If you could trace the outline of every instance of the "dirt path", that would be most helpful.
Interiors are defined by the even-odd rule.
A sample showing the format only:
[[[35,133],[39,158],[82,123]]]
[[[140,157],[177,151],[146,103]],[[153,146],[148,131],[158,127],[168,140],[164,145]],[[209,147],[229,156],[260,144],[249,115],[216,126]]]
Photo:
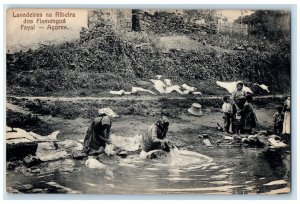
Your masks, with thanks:
[[[151,101],[156,101],[162,98],[168,97],[168,99],[181,99],[183,100],[188,98],[189,97],[181,96],[177,96],[179,97],[173,96],[164,95],[160,96],[147,96],[149,95],[141,96],[113,96],[109,97],[56,97],[48,96],[50,97],[38,96],[25,96],[27,97],[21,96],[10,96],[10,97],[18,99],[26,99],[33,100],[37,99],[42,100],[52,100],[69,101],[90,100],[135,100],[140,101],[138,100]],[[255,98],[261,99],[284,98],[284,95],[268,95],[264,96],[255,96]],[[192,98],[199,99],[222,99],[223,96],[195,96]]]

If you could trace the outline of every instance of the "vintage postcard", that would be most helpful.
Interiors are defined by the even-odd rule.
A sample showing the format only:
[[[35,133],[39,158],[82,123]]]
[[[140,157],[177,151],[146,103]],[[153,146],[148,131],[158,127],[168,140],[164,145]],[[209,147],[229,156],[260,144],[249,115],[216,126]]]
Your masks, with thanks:
[[[291,72],[291,11],[285,10],[141,9],[52,9],[8,8],[6,15],[6,81],[7,87],[6,122],[6,189],[7,193],[44,194],[52,193],[74,194],[287,194],[291,192]]]

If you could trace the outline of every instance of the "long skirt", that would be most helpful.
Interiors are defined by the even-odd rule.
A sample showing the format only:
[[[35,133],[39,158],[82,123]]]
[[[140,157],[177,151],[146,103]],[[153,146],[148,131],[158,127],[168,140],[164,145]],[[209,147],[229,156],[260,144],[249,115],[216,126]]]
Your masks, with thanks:
[[[290,134],[290,127],[291,129],[290,120],[291,118],[290,111],[285,111],[284,116],[283,129],[282,134]]]

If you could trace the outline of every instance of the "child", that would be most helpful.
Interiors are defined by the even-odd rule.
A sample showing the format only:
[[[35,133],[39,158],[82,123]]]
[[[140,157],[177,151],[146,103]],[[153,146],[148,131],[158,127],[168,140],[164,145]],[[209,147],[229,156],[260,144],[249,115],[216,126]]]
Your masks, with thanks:
[[[226,97],[223,97],[224,102],[222,106],[222,112],[224,113],[223,117],[224,121],[224,129],[227,133],[231,133],[229,131],[231,121],[232,111],[232,105],[230,103],[230,98],[228,96],[224,96]]]
[[[274,128],[274,132],[276,135],[280,135],[282,133],[283,127],[284,116],[283,109],[280,105],[278,108],[277,106],[277,111],[273,116]]]
[[[257,127],[257,120],[256,115],[253,108],[252,103],[253,98],[252,95],[247,95],[246,98],[246,103],[245,103],[241,112],[241,132],[243,133],[252,134],[252,129],[256,127]]]

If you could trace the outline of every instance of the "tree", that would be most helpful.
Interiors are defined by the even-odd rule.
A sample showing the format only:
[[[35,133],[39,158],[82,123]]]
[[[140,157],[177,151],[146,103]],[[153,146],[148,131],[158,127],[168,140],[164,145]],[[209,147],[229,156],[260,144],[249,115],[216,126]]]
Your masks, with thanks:
[[[137,32],[141,30],[140,26],[139,15],[139,10],[137,9],[132,9],[132,31],[136,31]]]
[[[236,18],[235,23],[241,23],[246,24],[250,26],[249,30],[251,34],[262,35],[272,40],[276,40],[283,37],[284,36],[289,36],[290,34],[290,12],[281,10],[258,10],[256,11],[250,15],[245,16],[241,15],[237,20]]]
[[[244,13],[247,14],[248,12],[248,10],[241,10],[240,23],[243,24],[243,19]]]

